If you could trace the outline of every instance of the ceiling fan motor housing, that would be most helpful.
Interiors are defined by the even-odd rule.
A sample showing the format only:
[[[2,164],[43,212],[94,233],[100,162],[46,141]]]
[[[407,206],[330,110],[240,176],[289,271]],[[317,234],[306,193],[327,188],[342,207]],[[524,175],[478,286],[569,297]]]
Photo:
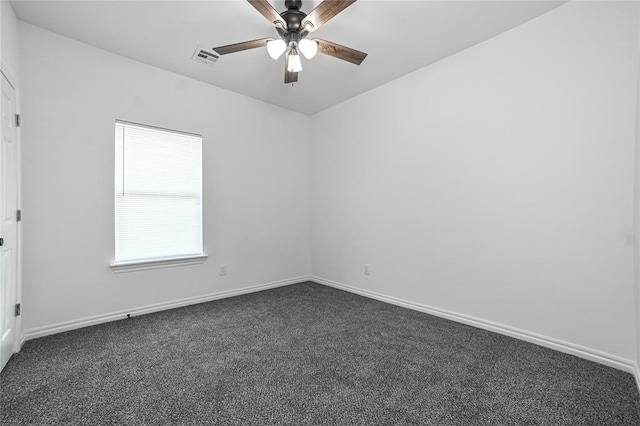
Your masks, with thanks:
[[[301,28],[301,23],[303,19],[307,16],[304,12],[300,11],[301,4],[301,0],[286,0],[284,5],[288,8],[283,12],[279,15],[285,20],[289,32],[299,32]]]
[[[302,1],[300,0],[285,0],[285,7],[288,9],[295,9],[299,10],[301,7]]]

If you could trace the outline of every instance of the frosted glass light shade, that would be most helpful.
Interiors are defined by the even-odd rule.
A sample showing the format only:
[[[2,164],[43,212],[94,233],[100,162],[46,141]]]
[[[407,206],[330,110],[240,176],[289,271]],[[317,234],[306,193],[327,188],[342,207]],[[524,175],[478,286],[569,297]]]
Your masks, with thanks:
[[[290,54],[288,64],[287,71],[292,72],[297,72],[302,71],[302,67],[300,57],[298,54]]]
[[[316,41],[305,39],[301,39],[298,45],[299,49],[302,53],[307,59],[312,59],[317,53],[318,49],[318,45]]]
[[[269,54],[274,60],[279,58],[285,51],[287,46],[285,41],[281,39],[277,40],[272,40],[267,43],[267,50]]]

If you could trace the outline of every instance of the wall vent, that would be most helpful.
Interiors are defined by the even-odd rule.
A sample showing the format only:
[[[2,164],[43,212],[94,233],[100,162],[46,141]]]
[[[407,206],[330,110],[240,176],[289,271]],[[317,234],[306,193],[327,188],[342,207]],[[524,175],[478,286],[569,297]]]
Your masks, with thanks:
[[[213,49],[206,49],[200,46],[198,46],[194,53],[192,57],[193,60],[204,64],[209,66],[213,66],[217,61],[220,55],[216,53]]]

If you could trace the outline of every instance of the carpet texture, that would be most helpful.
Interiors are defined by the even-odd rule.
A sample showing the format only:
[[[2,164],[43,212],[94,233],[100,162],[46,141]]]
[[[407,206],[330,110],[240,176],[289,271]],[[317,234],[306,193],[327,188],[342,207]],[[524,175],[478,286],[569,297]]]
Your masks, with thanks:
[[[124,424],[262,425],[640,425],[640,400],[633,377],[628,373],[508,337],[311,283],[305,283],[113,322],[28,341],[0,375],[2,426],[53,424],[76,425]]]

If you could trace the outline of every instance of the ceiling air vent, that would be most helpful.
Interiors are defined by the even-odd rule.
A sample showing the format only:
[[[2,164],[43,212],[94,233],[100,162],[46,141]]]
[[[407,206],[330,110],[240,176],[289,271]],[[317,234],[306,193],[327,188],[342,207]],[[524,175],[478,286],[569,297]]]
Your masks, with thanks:
[[[193,60],[204,64],[210,66],[214,66],[220,56],[212,49],[205,49],[200,46],[198,46],[194,53],[192,57]]]

